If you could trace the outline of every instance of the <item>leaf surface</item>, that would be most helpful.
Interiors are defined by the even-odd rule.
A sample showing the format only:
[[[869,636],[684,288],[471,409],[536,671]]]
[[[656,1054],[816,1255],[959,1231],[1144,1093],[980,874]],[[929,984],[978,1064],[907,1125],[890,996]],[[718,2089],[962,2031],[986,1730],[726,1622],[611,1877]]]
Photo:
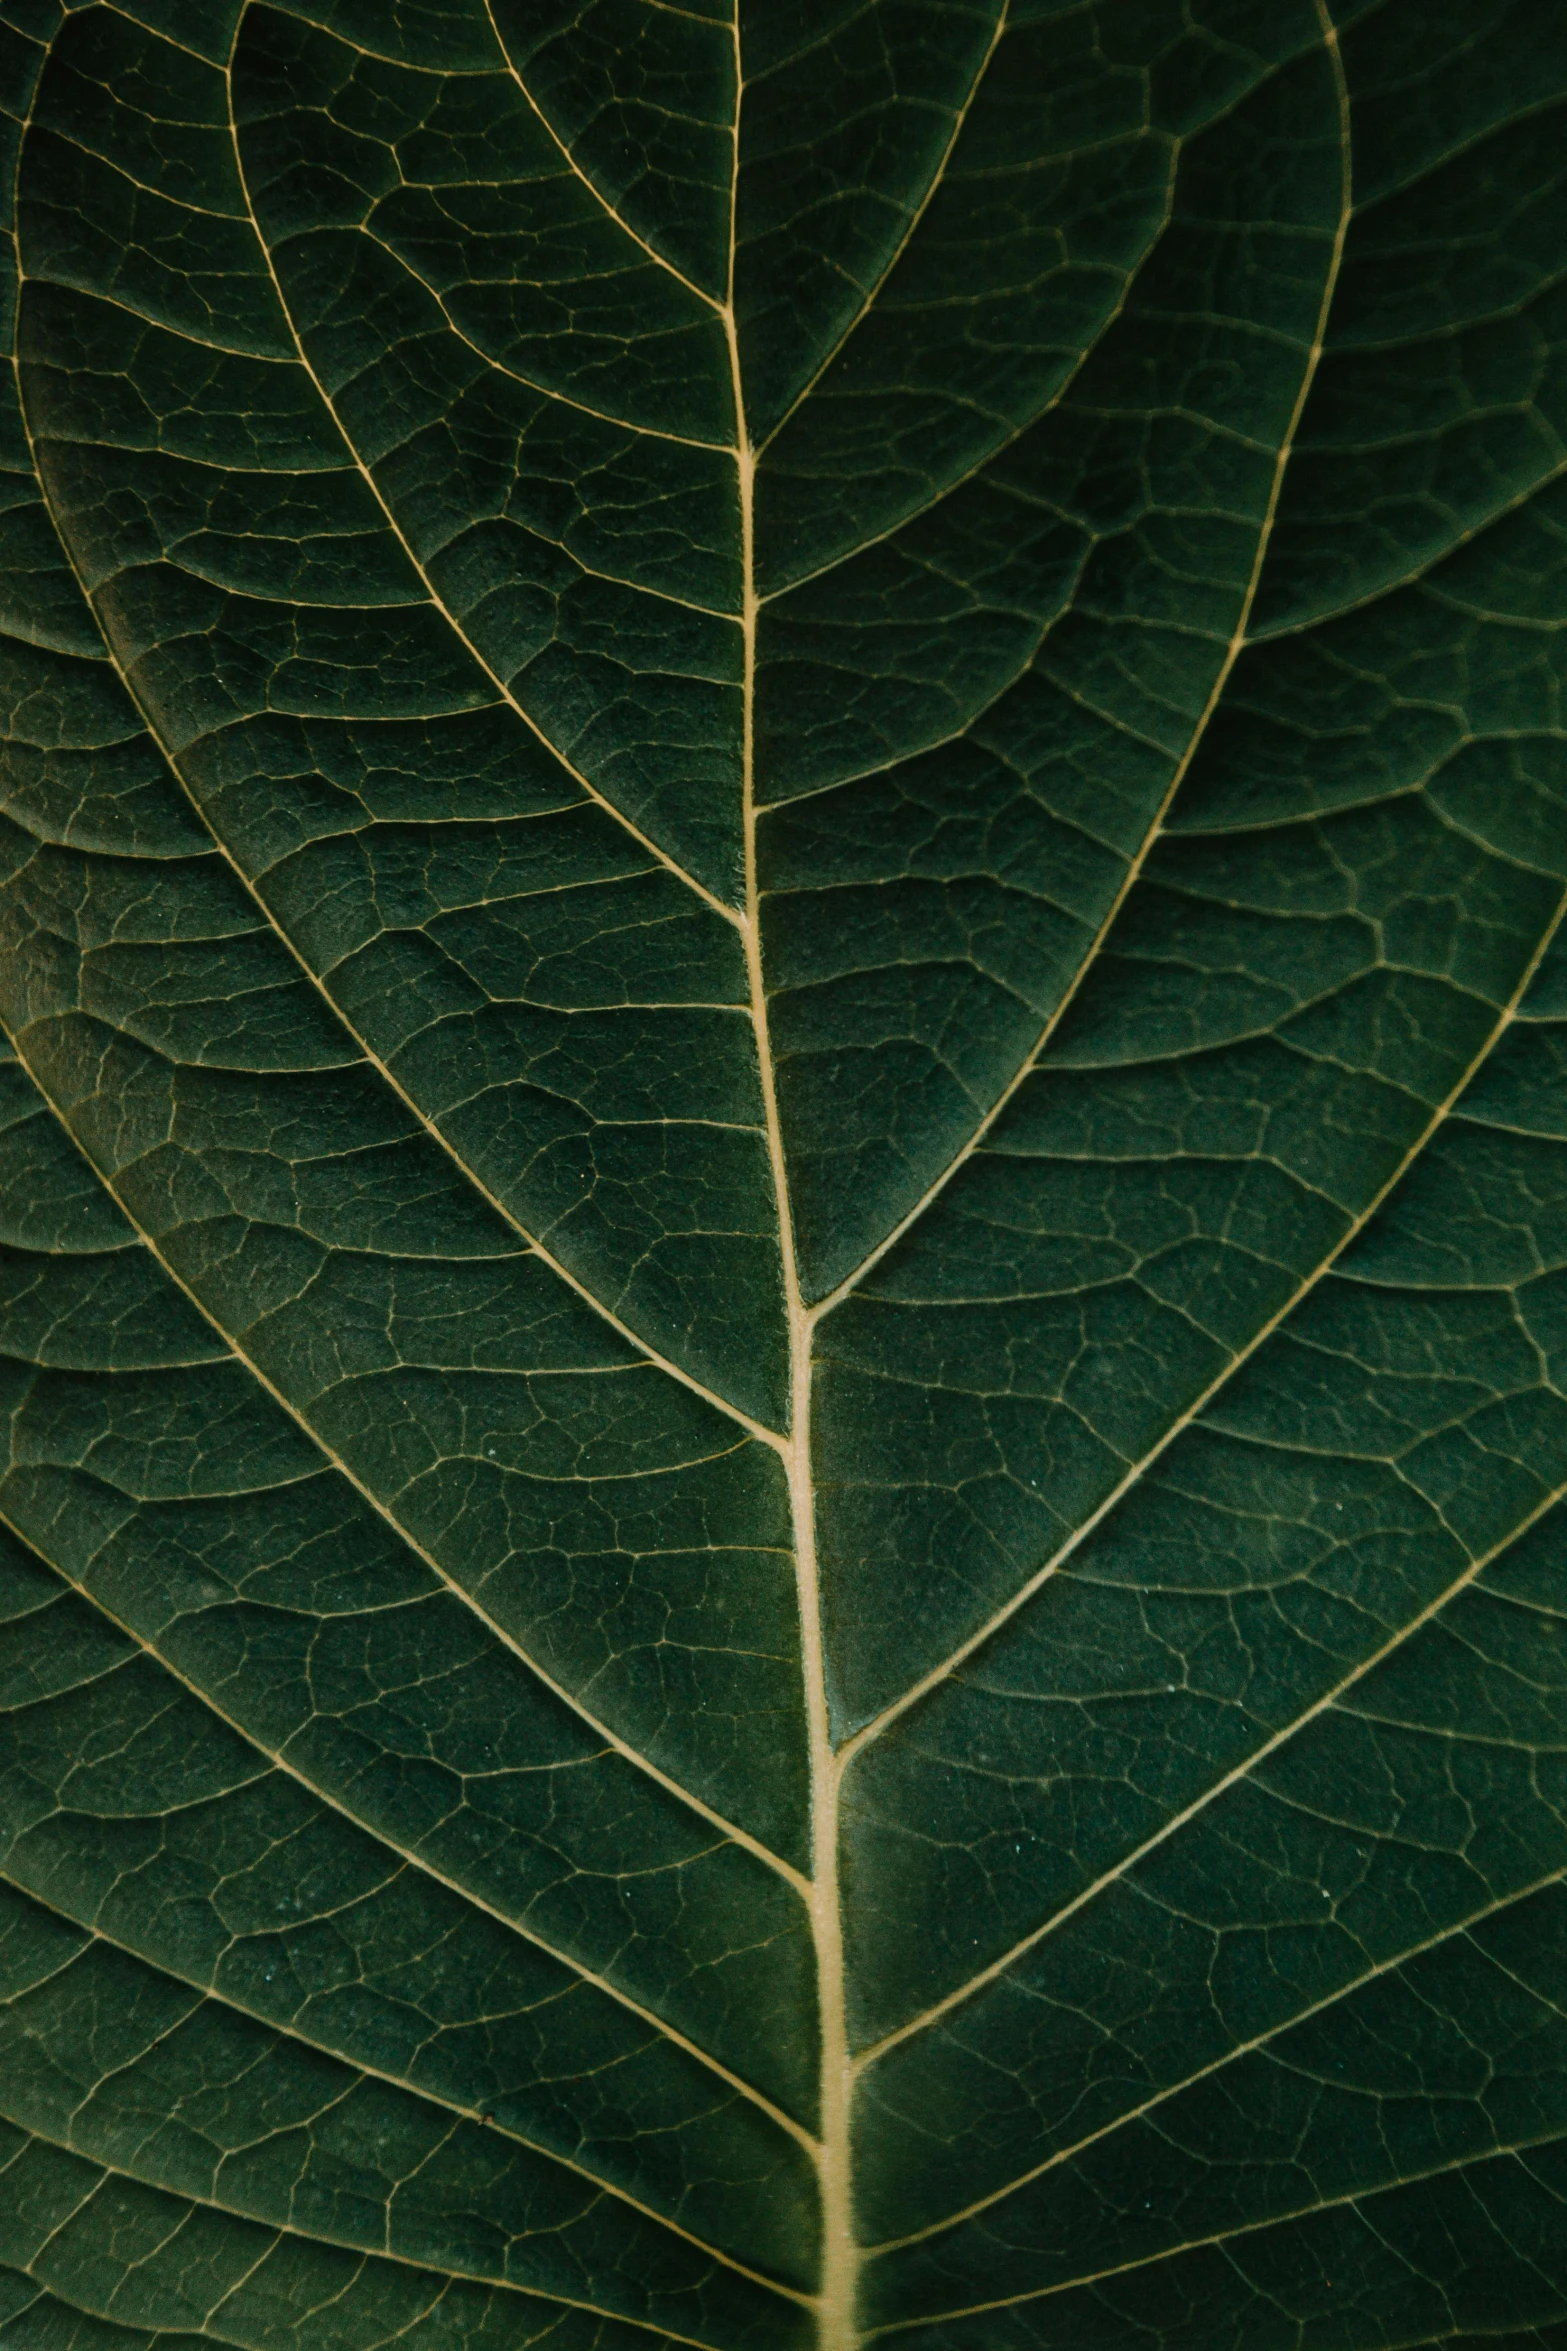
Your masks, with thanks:
[[[1567,181],[1567,32],[1528,0],[794,0],[173,0],[3,0],[10,357],[0,400],[0,2335],[7,2351],[143,2351],[199,2336],[240,2351],[1369,2351],[1567,2347],[1567,934]]]

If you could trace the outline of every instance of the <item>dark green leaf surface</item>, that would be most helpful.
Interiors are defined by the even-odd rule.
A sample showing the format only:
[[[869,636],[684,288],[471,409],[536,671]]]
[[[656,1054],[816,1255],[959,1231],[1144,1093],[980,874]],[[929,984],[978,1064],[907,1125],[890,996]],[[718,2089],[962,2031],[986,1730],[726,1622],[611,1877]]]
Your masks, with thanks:
[[[738,0],[411,0],[0,0],[9,351],[0,418],[0,2344],[4,2351],[860,2351],[1567,2351],[1567,15],[1514,0]]]

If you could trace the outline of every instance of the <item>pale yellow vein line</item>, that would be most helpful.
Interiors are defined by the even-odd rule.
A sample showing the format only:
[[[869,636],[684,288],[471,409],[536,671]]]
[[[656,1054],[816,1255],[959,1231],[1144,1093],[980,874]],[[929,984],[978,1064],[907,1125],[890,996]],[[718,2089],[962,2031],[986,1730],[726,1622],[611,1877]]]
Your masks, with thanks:
[[[330,2057],[364,2079],[373,2079],[468,2123],[484,2127],[576,2177],[684,2241],[710,2259],[766,2289],[808,2306],[812,2297],[747,2266],[579,2160],[495,2117],[486,2106],[469,2104],[389,2070],[304,2030],[296,2021],[284,2021],[250,2005],[228,1989],[192,1977],[160,1957],[76,1919],[2,1863],[0,1877],[53,1916],[77,1928],[105,1950],[123,1954],[188,1988],[197,1999],[241,2016],[292,2043]],[[144,2060],[145,2050],[125,2061],[116,2071],[128,2073]]]
[[[665,1373],[705,1401],[755,1439],[780,1452],[785,1444],[781,1434],[753,1417],[660,1351],[602,1300],[484,1181],[458,1152],[437,1122],[427,1115],[343,1011],[320,976],[309,963],[221,837],[214,832],[200,804],[190,792],[176,760],[167,763],[230,870],[259,911],[269,931],[281,941],[311,986],[323,999],[366,1064],[373,1069],[426,1134],[499,1218],[603,1321],[636,1350],[646,1366]],[[107,637],[108,657],[155,743],[159,738]]]
[[[356,1475],[261,1370],[174,1271],[121,1199],[128,1221],[210,1325],[293,1420],[409,1548],[415,1550],[459,1602],[485,1623],[525,1666],[600,1738],[632,1765],[733,1842],[747,1850],[802,1894],[809,1895],[809,1880],[760,1841],[724,1817],[612,1731],[544,1670],[543,1666],[497,1624],[472,1596],[464,1591]],[[756,1422],[673,1363],[656,1354],[640,1336],[624,1324],[563,1265],[554,1260],[457,1157],[446,1140],[405,1093],[385,1064],[357,1039],[361,1049],[425,1131],[435,1139],[474,1186],[507,1221],[600,1317],[617,1329],[652,1365],[667,1372],[726,1414],[728,1418],[777,1451],[783,1442],[777,1434]],[[326,993],[280,925],[275,924],[263,901],[228,852],[225,844],[218,840],[217,846],[275,933],[281,937],[312,984]],[[42,1099],[53,1108],[51,1097],[12,1036],[12,1048],[33,1081]],[[142,708],[111,645],[105,637],[106,652],[135,708]],[[42,491],[30,429],[19,402],[35,474]],[[99,1174],[119,1200],[121,1195],[100,1168]],[[62,548],[75,571],[74,560],[61,537]],[[170,760],[171,770],[183,785],[177,766]],[[156,742],[157,737],[149,722],[149,733]],[[350,1035],[354,1034],[345,1019],[343,1025]],[[333,1005],[333,1012],[341,1019],[341,1012]]]
[[[28,2262],[35,2263],[41,2260],[53,2243],[92,2202],[102,2184],[100,2176],[65,2214],[51,2226],[27,2261],[17,2261],[22,2274],[32,2277],[34,2273]],[[37,2134],[29,2132],[23,2147],[0,2167],[0,2178],[37,2142]]]
[[[764,2113],[808,2151],[814,2149],[814,2139],[793,2117],[662,2017],[569,1952],[505,1912],[432,1862],[404,1845],[369,1816],[356,1813],[341,1796],[318,1783],[282,1750],[272,1747],[177,1666],[165,1651],[114,1610],[86,1583],[50,1555],[46,1563],[99,1614],[226,1727],[268,1767],[277,1770],[338,1816],[349,1820],[381,1848],[420,1876],[437,1884],[511,1934],[547,1953],[580,1981],[602,1994],[689,2056]],[[28,1548],[38,1550],[36,1537],[1,1509],[0,1518]]]
[[[1329,22],[1324,35],[1339,87],[1343,138],[1340,212],[1331,249],[1312,344],[1307,354],[1300,385],[1276,455],[1254,557],[1234,629],[1210,691],[1148,829],[1069,984],[1014,1075],[962,1147],[879,1244],[810,1311],[818,1320],[844,1301],[925,1213],[987,1138],[1012,1099],[1034,1071],[1098,957],[1161,832],[1172,803],[1180,791],[1243,650],[1296,437],[1321,357],[1351,215],[1350,160],[1347,123],[1347,101],[1335,32]]]
[[[232,97],[232,66],[224,69],[229,95],[229,125],[238,183],[247,204],[249,220],[282,316],[293,342],[299,363],[333,422],[351,462],[361,476],[429,598],[466,651],[529,730],[581,789],[646,851],[725,920],[737,927],[741,918],[607,798],[546,734],[505,680],[482,653],[445,600],[441,597],[374,478],[342,423],[336,407],[310,362],[282,289],[269,248],[261,231],[243,167]]]
[[[1019,423],[1006,423],[997,440],[960,470],[887,523],[821,563],[793,575],[758,599],[759,606],[766,606],[823,577],[869,549],[893,539],[909,525],[938,510],[946,500],[987,472],[1049,415],[1067,403],[1097,343],[1090,343],[1074,358],[1063,379],[1040,407]],[[1118,295],[1094,331],[1099,341],[1121,320],[1136,284],[1138,267],[1126,269]],[[1179,142],[1171,141],[1171,163],[1160,220],[1147,245],[1150,253],[1167,231],[1172,213]],[[817,788],[824,793],[837,790],[861,777],[844,777]],[[769,805],[792,805],[795,799],[815,794],[791,794],[789,802]],[[885,771],[885,766],[860,772],[873,775]],[[960,734],[976,723],[970,719]]]
[[[779,1451],[782,1437],[663,1353],[599,1297],[505,1202],[461,1155],[434,1118],[429,1117],[338,1004],[324,982],[296,946],[284,925],[273,916],[261,893],[232,856],[219,835],[211,834],[231,870],[258,908],[272,933],[280,938],[309,982],[320,994],[364,1058],[417,1123],[499,1218],[605,1323],[636,1350],[647,1366],[661,1371],[704,1400],[755,1439]],[[199,817],[206,821],[201,805],[187,792]],[[179,781],[185,783],[175,762],[170,762]],[[121,671],[128,693],[135,694]]]
[[[467,333],[452,314],[446,295],[375,231],[367,226],[360,231],[431,297],[451,334],[493,371],[539,396],[625,433],[714,454],[732,454],[729,444],[708,441],[635,422],[629,418],[596,407],[555,387],[530,377],[503,362]],[[713,607],[689,605],[685,608],[712,614]],[[659,596],[661,591],[648,589],[641,592]],[[635,588],[637,582],[617,582]],[[681,599],[668,596],[667,601],[679,603]],[[594,576],[614,578],[601,572]]]
[[[155,38],[177,52],[192,59],[206,71],[214,70],[214,62],[211,56],[192,47],[159,26],[155,31]],[[100,0],[107,12],[115,14],[138,35],[145,35],[151,28],[141,19],[132,15],[116,0]]]
[[[536,99],[514,62],[495,20],[492,0],[484,0],[485,14],[508,74],[570,171],[614,225],[654,263],[710,309],[721,316],[724,305],[689,278],[632,227],[577,162],[570,149]]]
[[[275,2235],[252,2263],[248,2265],[222,2294],[202,2320],[198,2331],[219,2341],[231,2342],[235,2339],[222,2333],[215,2324],[231,2303],[235,2302],[277,2251],[278,2243]],[[314,2308],[312,2315],[335,2306],[349,2295],[353,2279],[345,2279],[335,2293],[326,2296]],[[185,2215],[168,2237],[160,2242],[152,2255],[139,2253],[133,2267],[138,2267],[173,2242],[189,2223],[189,2215]],[[446,2290],[442,2287],[429,2295],[418,2315],[422,2317],[437,2308]],[[437,2278],[432,2278],[432,2285],[437,2284]],[[362,2267],[355,2275],[362,2274]],[[244,2351],[251,2351],[248,2344]]]
[[[1318,2214],[1365,2204],[1408,2187],[1527,2155],[1538,2148],[1562,2144],[1567,2135],[1557,2128],[1498,2142],[1389,2179],[1365,2183],[1305,2205],[1193,2239],[1177,2240],[1157,2251],[1049,2285],[924,2316],[893,2321],[867,2332],[866,2341],[1036,2302],[1094,2286],[1189,2254],[1254,2236],[1269,2229],[1291,2227]],[[1421,2338],[1421,2351],[1432,2342],[1427,2335]]]
[[[286,2240],[315,2248],[328,2246],[351,2253],[365,2263],[388,2262],[425,2276],[459,2280],[505,2294],[515,2294],[633,2327],[649,2335],[690,2346],[692,2351],[723,2351],[723,2346],[673,2329],[659,2322],[563,2293],[559,2288],[512,2279],[398,2252],[385,2244],[370,2246],[344,2236],[307,2231],[294,2224],[268,2219],[185,2186],[168,2188],[161,2182],[150,2182],[103,2155],[90,2152],[26,2123],[13,2126],[27,2130],[32,2143],[66,2153],[99,2169],[101,2177],[61,2227],[85,2210],[107,2180],[125,2180],[144,2187],[152,2184],[187,2206],[243,2221],[272,2235],[275,2244]],[[45,2247],[41,2245],[24,2267],[30,2278]]]
[[[862,300],[808,380],[754,452],[758,459],[815,389],[870,310],[912,240],[944,180],[953,153],[981,85],[1007,29],[1010,0],[1001,0],[989,41],[961,104],[956,109],[950,134],[922,194],[894,248],[863,295]]]
[[[1147,1453],[1131,1465],[1104,1501],[1011,1597],[945,1659],[845,1741],[839,1755],[842,1766],[954,1672],[1016,1614],[1107,1515],[1332,1266],[1392,1190],[1458,1100],[1511,1018],[1567,908],[1563,900],[1483,1045],[1390,1176],[1307,1279],[1229,1362]],[[1054,1020],[1035,1052],[962,1155],[938,1181],[927,1198],[849,1280],[851,1285],[890,1247],[977,1146],[1012,1092],[1028,1073],[1054,1026]],[[1346,143],[1341,218],[1314,350],[1318,356],[1349,214],[1348,152]],[[1275,511],[1289,444],[1287,440],[1276,468],[1268,522]],[[843,1285],[812,1311],[817,1322],[842,1300],[847,1285]],[[1102,940],[1136,873],[1128,877],[1100,932]],[[1255,592],[1265,550],[1266,533],[1252,572],[1247,602]],[[1196,746],[1195,740],[1164,801],[1167,808]],[[1224,684],[1222,675],[1207,705],[1201,725],[1205,726]],[[1335,40],[1330,43],[1342,104],[1346,106]],[[1297,399],[1293,422],[1298,423],[1309,387],[1309,375]],[[1238,653],[1245,614],[1232,646],[1230,664]],[[1139,859],[1139,867],[1154,839],[1151,832]],[[1084,962],[1074,982],[1074,990],[1088,964]]]
[[[809,1896],[809,1880],[748,1832],[726,1818],[615,1732],[539,1662],[471,1593],[467,1592],[318,1430],[188,1284],[134,1212],[113,1176],[83,1152],[157,1263],[260,1386],[288,1416],[321,1455],[457,1600],[546,1688],[603,1743],[722,1836],[752,1854],[804,1898]],[[14,1030],[5,1029],[13,1050],[45,1103],[61,1116]],[[60,1117],[66,1132],[83,1149],[66,1119]]]
[[[1567,1878],[1567,1869],[1558,1868],[1487,1903],[1470,1914],[1362,1970],[1334,1990],[1185,2075],[991,2191],[927,2225],[866,2249],[866,2259],[897,2252],[966,2222],[1155,2111],[1190,2088],[1265,2048],[1376,1982],[1450,1942],[1471,1935],[1478,1926]]]
[[[1476,609],[1442,588],[1437,566],[1528,505],[1567,474],[1566,453],[1511,496],[1461,528],[1432,555],[1419,559],[1411,571],[1388,578],[1344,601],[1319,607],[1303,617],[1293,618],[1253,632],[1251,643],[1272,645],[1352,617],[1400,589],[1419,589],[1450,608],[1469,613]],[[1560,625],[1554,618],[1543,622],[1508,615],[1507,626],[1553,630]]]
[[[1444,1590],[1298,1715],[1271,1735],[1131,1851],[1098,1876],[1036,1930],[1022,1938],[992,1964],[859,2055],[855,2061],[857,2072],[874,2064],[902,2042],[926,2030],[998,1978],[1143,1861],[1319,1717],[1445,1609],[1489,1565],[1567,1496],[1566,1480],[1543,1496],[1499,1542],[1474,1559]]]
[[[100,623],[106,658],[173,777],[237,882],[257,909],[266,927],[283,945],[312,989],[321,997],[365,1061],[396,1096],[410,1116],[500,1219],[601,1319],[637,1351],[644,1361],[682,1384],[759,1441],[781,1451],[781,1434],[754,1418],[661,1351],[609,1306],[494,1192],[460,1154],[435,1119],[429,1117],[347,1015],[267,903],[260,888],[245,871],[188,785],[179,761],[168,752],[134,684]],[[96,605],[85,587],[65,535],[55,529],[61,549],[96,619]],[[41,496],[48,505],[36,458],[30,423],[19,400],[18,405]]]
[[[175,779],[240,884],[257,907],[269,929],[280,939],[311,986],[323,997],[363,1055],[422,1128],[494,1210],[585,1303],[652,1364],[700,1396],[756,1438],[778,1450],[782,1441],[777,1433],[749,1415],[658,1350],[593,1293],[582,1280],[533,1233],[478,1176],[475,1170],[466,1164],[435,1122],[426,1116],[382,1058],[376,1054],[349,1021],[293,941],[285,926],[275,918],[260,892],[213,827],[195,795],[191,792],[178,763],[164,750],[163,755]],[[605,807],[646,850],[681,879],[687,881],[725,918],[739,928],[741,917],[705,891],[641,834],[561,759],[560,764],[596,802]],[[101,625],[106,658],[114,669],[129,700],[142,719],[151,740],[162,749],[160,737],[113,646]],[[48,504],[29,419],[18,388],[18,408],[40,497]],[[82,581],[76,560],[63,533],[55,530],[64,555],[96,619],[96,606]],[[339,434],[351,462],[369,483],[384,513],[385,505],[339,423]],[[19,243],[13,229],[12,240],[16,263],[18,296],[25,280]],[[498,690],[518,713],[527,718],[495,673],[487,671]],[[415,559],[388,512],[387,519],[412,563]],[[243,182],[231,110],[231,134],[234,138],[236,167]],[[273,272],[274,290],[285,318],[288,314]],[[252,218],[258,245],[264,254],[267,250]],[[317,383],[316,388],[337,425],[336,417]],[[306,365],[301,351],[300,365]],[[271,273],[270,254],[266,259]],[[25,133],[26,121],[20,127]]]
[[[845,1742],[839,1754],[844,1764],[951,1675],[1012,1618],[1110,1514],[1170,1446],[1184,1433],[1323,1279],[1388,1198],[1449,1116],[1509,1025],[1567,911],[1565,894],[1513,993],[1469,1064],[1379,1190],[1349,1223],[1335,1245],[1239,1352],[1233,1354],[1203,1391],[1174,1420],[1155,1445],[1130,1465],[1108,1495],[1015,1593],[943,1661]]]
[[[1001,1609],[935,1669],[853,1736],[839,1751],[840,1769],[896,1719],[943,1682],[996,1633],[1058,1569],[1276,1329],[1326,1273],[1373,1216],[1453,1109],[1511,1021],[1567,913],[1565,893],[1489,1034],[1409,1151],[1322,1263],[1144,1457],[1134,1464],[1103,1503]],[[925,2028],[989,1983],[1138,1860],[1300,1726],[1290,1725],[1151,1839],[987,1969],[855,2059],[857,2068],[872,2064],[891,2047]],[[1425,1620],[1424,1614],[1397,1636],[1394,1647]],[[1320,1703],[1299,1719],[1303,1723],[1322,1709]],[[1521,1529],[1514,1529],[1500,1549],[1514,1541]],[[1327,42],[1337,67],[1336,40]],[[1341,104],[1348,110],[1340,73]],[[1553,1507],[1559,1493],[1539,1508]]]
[[[852,2220],[851,2092],[838,1866],[838,1779],[832,1752],[826,1686],[810,1446],[812,1390],[811,1327],[801,1299],[761,949],[755,780],[755,685],[757,609],[754,533],[755,456],[746,431],[743,377],[734,297],[741,105],[745,87],[738,0],[733,23],[736,91],[725,324],[738,429],[737,478],[742,538],[745,654],[743,764],[743,824],[746,899],[744,932],[752,1016],[764,1104],[768,1153],[777,1212],[790,1348],[791,1414],[785,1460],[790,1501],[806,1713],[812,1828],[812,1878],[807,1900],[816,1966],[820,2056],[820,2138],[815,2151],[822,2213],[822,2242],[818,2296],[819,2351],[853,2351],[858,2339],[855,2310],[859,2256]]]

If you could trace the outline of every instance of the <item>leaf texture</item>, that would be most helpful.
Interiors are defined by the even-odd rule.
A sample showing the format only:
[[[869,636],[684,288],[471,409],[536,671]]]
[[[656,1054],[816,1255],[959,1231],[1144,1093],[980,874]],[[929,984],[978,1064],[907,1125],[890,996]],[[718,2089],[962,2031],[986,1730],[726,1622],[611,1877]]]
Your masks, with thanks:
[[[0,0],[9,369],[0,388],[0,2341],[7,2351],[673,2351],[1567,2351],[1567,150],[1567,16],[1514,0],[794,0],[365,0]]]

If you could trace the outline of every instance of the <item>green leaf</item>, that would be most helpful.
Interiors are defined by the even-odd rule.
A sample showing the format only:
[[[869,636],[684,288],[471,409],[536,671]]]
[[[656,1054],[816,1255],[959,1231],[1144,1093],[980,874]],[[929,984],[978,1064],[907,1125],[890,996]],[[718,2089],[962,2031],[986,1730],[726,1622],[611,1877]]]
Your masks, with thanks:
[[[420,0],[0,0],[9,351],[0,422],[0,2351],[867,2351],[1567,2351],[1567,147],[1567,14],[1504,0],[739,0]]]

